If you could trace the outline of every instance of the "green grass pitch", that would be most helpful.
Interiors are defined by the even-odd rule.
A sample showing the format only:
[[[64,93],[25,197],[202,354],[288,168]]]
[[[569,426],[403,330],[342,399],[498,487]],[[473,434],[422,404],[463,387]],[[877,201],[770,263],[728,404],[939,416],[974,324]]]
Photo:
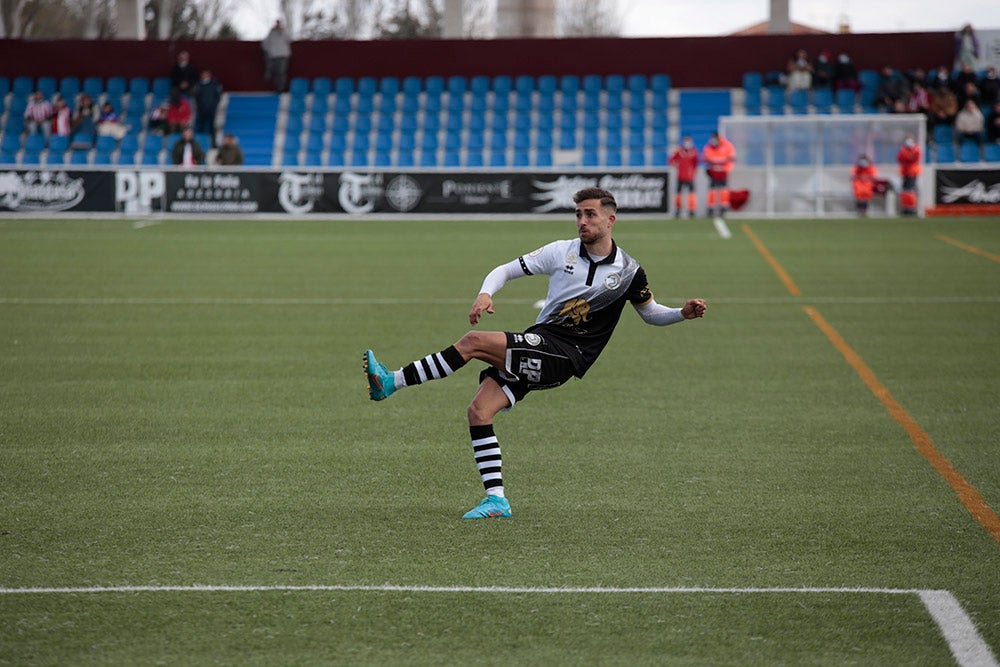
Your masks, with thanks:
[[[459,517],[483,495],[468,441],[465,410],[477,384],[477,362],[453,376],[372,404],[361,371],[361,353],[369,346],[392,368],[441,349],[468,331],[467,311],[487,270],[549,241],[574,236],[572,217],[542,221],[167,221],[141,228],[129,220],[0,220],[0,665],[182,664],[899,665],[990,664],[1000,652],[1000,544],[972,514],[803,309],[811,305],[838,332],[994,512],[1000,511],[1000,218],[746,222],[802,292],[793,297],[735,219],[725,241],[709,221],[634,220],[623,211],[614,230],[618,243],[644,265],[658,301],[672,305],[699,295],[710,303],[705,320],[652,328],[627,309],[610,345],[584,380],[530,396],[496,423],[514,516],[510,521],[464,522]],[[919,591],[950,591],[979,636],[978,663],[957,655]],[[544,277],[508,283],[481,328],[521,330],[533,321]]]

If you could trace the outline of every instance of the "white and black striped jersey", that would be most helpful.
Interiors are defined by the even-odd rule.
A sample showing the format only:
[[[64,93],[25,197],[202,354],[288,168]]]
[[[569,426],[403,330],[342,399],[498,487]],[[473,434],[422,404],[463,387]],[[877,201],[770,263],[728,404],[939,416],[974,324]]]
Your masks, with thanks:
[[[555,241],[519,258],[520,267],[526,275],[549,275],[549,285],[545,303],[534,324],[526,332],[537,332],[571,344],[579,351],[579,358],[573,359],[577,376],[582,377],[608,343],[627,301],[639,306],[651,301],[653,297],[648,287],[646,275],[639,263],[612,242],[611,254],[602,260],[592,261],[580,239]]]

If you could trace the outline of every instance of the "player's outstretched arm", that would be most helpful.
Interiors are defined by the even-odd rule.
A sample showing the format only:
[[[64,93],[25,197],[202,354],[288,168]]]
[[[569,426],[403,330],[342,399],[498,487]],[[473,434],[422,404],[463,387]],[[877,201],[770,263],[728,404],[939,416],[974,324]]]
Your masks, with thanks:
[[[702,299],[692,299],[687,301],[681,309],[681,312],[685,319],[692,319],[704,317],[707,307],[706,302]]]
[[[480,320],[481,316],[484,311],[489,314],[493,314],[494,312],[491,294],[483,292],[478,295],[469,314],[469,320],[471,325],[476,326]]]

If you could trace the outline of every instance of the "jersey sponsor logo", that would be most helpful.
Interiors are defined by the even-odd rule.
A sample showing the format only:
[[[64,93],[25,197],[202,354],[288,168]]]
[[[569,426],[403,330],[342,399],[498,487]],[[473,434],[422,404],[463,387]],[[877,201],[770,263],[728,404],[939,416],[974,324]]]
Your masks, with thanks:
[[[529,253],[528,254],[529,257],[537,257],[541,255],[545,247],[541,247]]]
[[[524,341],[529,345],[533,346],[537,346],[543,341],[539,335],[532,333],[528,333],[524,335]]]
[[[540,382],[541,378],[542,360],[534,358],[521,358],[519,365],[518,374],[523,378],[530,382],[536,383]]]
[[[620,274],[616,273],[611,273],[605,277],[604,282],[605,287],[609,290],[617,290],[620,286],[622,281]]]
[[[570,299],[564,303],[559,315],[561,317],[567,317],[571,319],[573,324],[577,325],[581,323],[590,321],[590,305],[585,299]]]

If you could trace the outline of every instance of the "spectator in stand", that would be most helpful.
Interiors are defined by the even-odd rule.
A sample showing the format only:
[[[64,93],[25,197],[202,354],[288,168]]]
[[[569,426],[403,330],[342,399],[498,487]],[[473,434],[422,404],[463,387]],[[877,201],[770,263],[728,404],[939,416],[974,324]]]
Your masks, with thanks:
[[[190,104],[185,96],[181,93],[180,89],[175,88],[171,92],[168,104],[167,119],[167,134],[180,132],[191,125],[192,119],[192,110]]]
[[[122,124],[119,114],[115,110],[111,102],[105,102],[102,106],[97,121],[97,134],[101,136],[111,136],[119,140],[127,134],[127,127]]]
[[[838,56],[834,69],[833,77],[835,90],[848,89],[856,91],[860,90],[861,86],[855,65],[850,57],[847,53],[842,51]]]
[[[226,133],[223,138],[223,141],[217,152],[215,160],[216,164],[227,166],[238,166],[244,164],[244,156],[235,136],[231,133]]]
[[[959,108],[963,107],[967,101],[972,100],[978,105],[982,104],[981,96],[977,85],[971,82],[967,82],[962,90],[956,93],[956,98],[958,102]]]
[[[159,134],[168,134],[169,129],[168,120],[170,105],[169,101],[164,100],[150,112],[148,123],[148,131]]]
[[[921,68],[915,68],[907,73],[907,77],[909,81],[911,88],[914,84],[919,83],[926,89],[928,86],[928,79],[925,70]]]
[[[996,68],[991,66],[987,69],[982,77],[979,81],[978,85],[981,96],[981,103],[987,105],[991,106],[1000,100],[1000,79],[998,77]]]
[[[986,139],[991,142],[1000,143],[1000,101],[996,101],[986,120]]]
[[[55,110],[51,102],[45,98],[42,91],[35,91],[29,101],[24,111],[25,129],[26,134],[40,133],[44,134],[47,140],[51,129],[51,120]]]
[[[957,99],[948,87],[944,85],[940,85],[930,93],[930,104],[928,118],[930,127],[940,125],[953,125],[958,109],[958,104]]]
[[[216,147],[215,128],[215,117],[221,98],[223,89],[221,83],[214,78],[211,71],[206,70],[201,73],[201,77],[195,86],[193,96],[196,111],[195,132],[201,134],[209,134],[212,148]]]
[[[940,86],[951,87],[951,73],[946,66],[940,66],[931,73],[928,77],[928,89],[933,90]]]
[[[897,155],[897,161],[899,165],[902,182],[900,198],[901,211],[902,215],[916,215],[918,211],[917,178],[921,172],[921,149],[913,135],[907,135]]]
[[[684,136],[681,144],[671,155],[668,163],[677,170],[677,190],[675,196],[675,218],[681,217],[683,200],[683,193],[687,192],[687,218],[694,218],[697,208],[697,198],[694,188],[694,184],[699,158],[698,150],[690,136]]]
[[[186,51],[181,51],[178,55],[176,63],[172,67],[170,76],[172,88],[176,88],[188,96],[198,79],[198,75],[197,71],[190,61],[190,54]]]
[[[914,81],[907,99],[905,110],[909,113],[927,113],[930,105],[930,96],[924,85],[919,81]]]
[[[978,69],[980,52],[978,39],[971,24],[966,24],[961,30],[956,33],[955,38],[953,67],[957,70],[967,66],[974,70]]]
[[[88,94],[84,93],[80,95],[78,103],[71,120],[71,145],[76,148],[91,147],[94,142],[96,134],[95,111],[93,100]]]
[[[853,193],[857,212],[860,217],[867,217],[869,204],[874,195],[875,185],[878,175],[876,166],[872,163],[867,155],[861,154],[851,170],[851,177]]]
[[[976,71],[970,65],[963,65],[961,70],[952,78],[951,85],[953,91],[957,96],[961,96],[969,83],[974,84],[978,93],[978,84],[979,80]]]
[[[291,54],[291,39],[286,32],[281,21],[277,20],[271,30],[262,43],[262,47],[265,58],[265,79],[271,82],[276,93],[284,93],[286,82],[288,65]]]
[[[717,132],[713,132],[709,141],[703,151],[703,158],[706,165],[709,179],[709,189],[707,199],[707,211],[709,216],[723,217],[729,208],[730,202],[730,192],[728,188],[728,176],[735,164],[736,156],[735,146]]]
[[[831,88],[833,83],[834,65],[831,61],[829,52],[823,51],[819,53],[813,68],[813,74],[812,79],[814,88]]]
[[[885,111],[898,111],[897,103],[907,101],[909,94],[909,87],[904,77],[890,66],[886,65],[881,70],[876,96],[876,104],[879,109]]]
[[[69,137],[72,132],[72,112],[64,98],[60,95],[55,102],[53,117],[51,121],[50,136],[62,136]]]
[[[807,52],[803,49],[798,49],[786,65],[786,91],[803,90],[809,90],[812,86],[813,67],[808,58]]]
[[[970,141],[975,142],[978,146],[982,144],[983,135],[985,127],[985,120],[978,104],[972,100],[968,100],[956,116],[954,122],[955,129],[958,134],[961,141]]]
[[[171,155],[173,164],[189,168],[198,165],[204,164],[205,154],[203,149],[195,138],[193,128],[187,126],[183,131],[180,139],[174,144]]]

